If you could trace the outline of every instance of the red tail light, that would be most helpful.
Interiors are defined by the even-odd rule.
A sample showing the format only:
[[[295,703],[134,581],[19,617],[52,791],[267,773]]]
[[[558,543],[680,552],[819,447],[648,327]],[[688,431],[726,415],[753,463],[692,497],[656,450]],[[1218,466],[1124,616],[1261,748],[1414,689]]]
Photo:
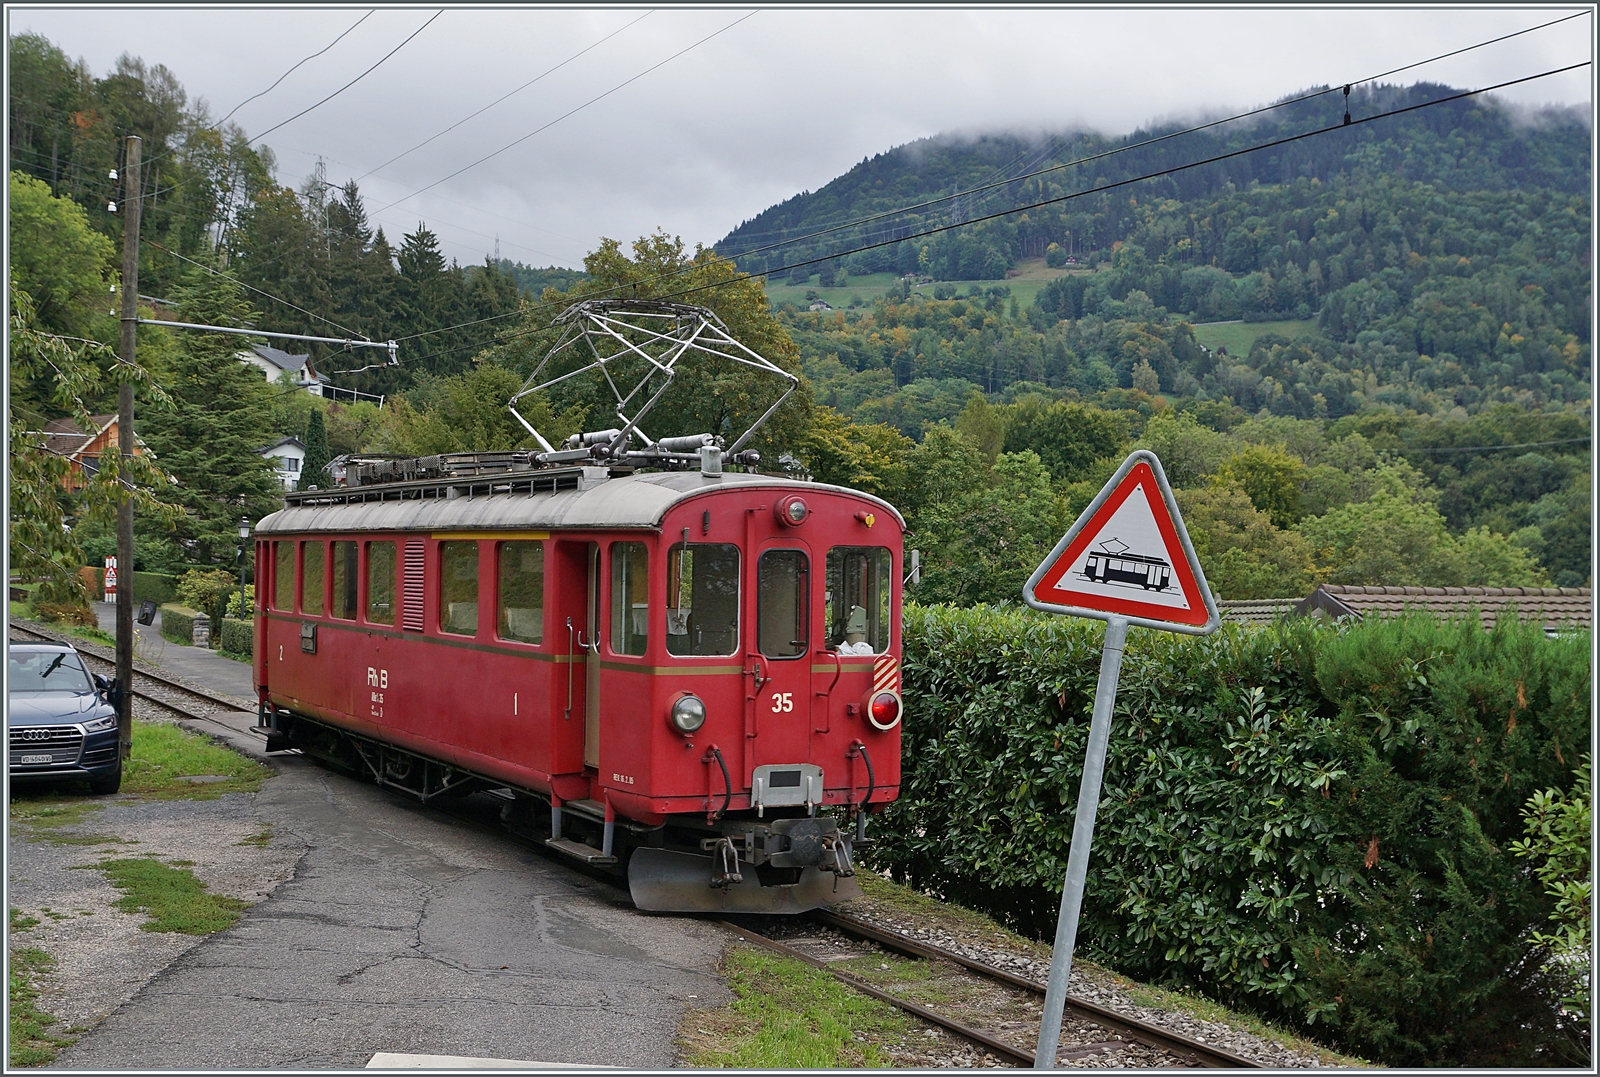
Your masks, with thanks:
[[[872,696],[868,709],[868,717],[873,726],[882,731],[890,730],[899,723],[901,716],[901,699],[897,692],[889,691],[879,691]]]

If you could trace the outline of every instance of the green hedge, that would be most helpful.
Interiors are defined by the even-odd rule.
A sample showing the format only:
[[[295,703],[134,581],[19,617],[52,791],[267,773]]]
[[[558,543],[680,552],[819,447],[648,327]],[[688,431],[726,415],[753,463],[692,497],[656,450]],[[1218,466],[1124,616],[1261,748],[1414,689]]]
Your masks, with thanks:
[[[247,656],[253,656],[253,622],[228,618],[215,623],[220,624],[220,650],[231,654]]]
[[[1535,790],[1569,786],[1589,739],[1590,636],[1547,640],[1538,626],[1507,623],[1487,633],[1473,623],[1411,618],[1338,627],[1302,620],[1259,630],[1230,625],[1206,640],[1134,629],[1126,653],[1079,937],[1083,953],[1142,980],[1193,986],[1213,997],[1297,1025],[1352,1052],[1395,1064],[1573,1064],[1578,1033],[1557,1017],[1543,951],[1527,939],[1552,909],[1536,880],[1506,849],[1521,832],[1520,808]],[[904,770],[901,798],[875,822],[874,864],[935,894],[989,911],[1040,939],[1053,934],[1098,668],[1102,625],[1022,611],[906,607]]]
[[[170,641],[186,645],[192,644],[194,619],[198,616],[198,611],[173,603],[160,606],[161,620],[161,635]]]
[[[162,604],[171,603],[177,598],[176,585],[178,577],[172,575],[141,571],[135,571],[132,575],[132,593],[135,600],[140,602],[148,600]]]

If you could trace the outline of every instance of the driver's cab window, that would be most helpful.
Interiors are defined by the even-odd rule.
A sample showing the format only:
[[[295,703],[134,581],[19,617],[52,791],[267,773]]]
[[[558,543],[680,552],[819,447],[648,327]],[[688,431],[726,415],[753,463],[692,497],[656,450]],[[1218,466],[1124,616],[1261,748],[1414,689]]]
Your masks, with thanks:
[[[827,558],[827,583],[826,604],[828,615],[827,645],[842,655],[869,655],[885,653],[890,647],[891,601],[893,562],[891,550],[880,547],[832,547]]]
[[[758,646],[761,653],[770,658],[799,658],[807,654],[809,626],[809,562],[804,550],[781,549],[764,552],[758,563],[757,596]]]

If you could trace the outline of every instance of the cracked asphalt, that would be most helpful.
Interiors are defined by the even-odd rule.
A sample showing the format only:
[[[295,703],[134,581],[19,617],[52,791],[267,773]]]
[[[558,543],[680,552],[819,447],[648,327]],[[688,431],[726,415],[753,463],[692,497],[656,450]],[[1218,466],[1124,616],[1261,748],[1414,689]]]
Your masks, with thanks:
[[[676,1030],[684,1008],[724,1004],[728,992],[714,969],[728,940],[721,928],[695,919],[644,915],[633,909],[624,890],[580,873],[481,826],[493,817],[496,801],[472,797],[447,814],[329,771],[301,756],[275,756],[278,772],[254,798],[255,821],[303,847],[291,875],[232,927],[188,948],[57,1059],[56,1068],[360,1068],[377,1052],[436,1054],[629,1067],[665,1067],[677,1063]],[[260,742],[241,731],[254,717],[242,714],[236,743],[258,755]]]

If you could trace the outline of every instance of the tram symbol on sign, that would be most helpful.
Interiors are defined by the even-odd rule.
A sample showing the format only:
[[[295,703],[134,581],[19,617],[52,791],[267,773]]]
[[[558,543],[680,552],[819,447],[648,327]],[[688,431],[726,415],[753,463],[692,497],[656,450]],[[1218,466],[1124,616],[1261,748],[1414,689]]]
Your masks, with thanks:
[[[1113,537],[1099,543],[1100,549],[1091,551],[1079,574],[1086,581],[1136,586],[1148,591],[1165,591],[1169,589],[1172,567],[1166,558],[1130,553],[1128,545]]]

